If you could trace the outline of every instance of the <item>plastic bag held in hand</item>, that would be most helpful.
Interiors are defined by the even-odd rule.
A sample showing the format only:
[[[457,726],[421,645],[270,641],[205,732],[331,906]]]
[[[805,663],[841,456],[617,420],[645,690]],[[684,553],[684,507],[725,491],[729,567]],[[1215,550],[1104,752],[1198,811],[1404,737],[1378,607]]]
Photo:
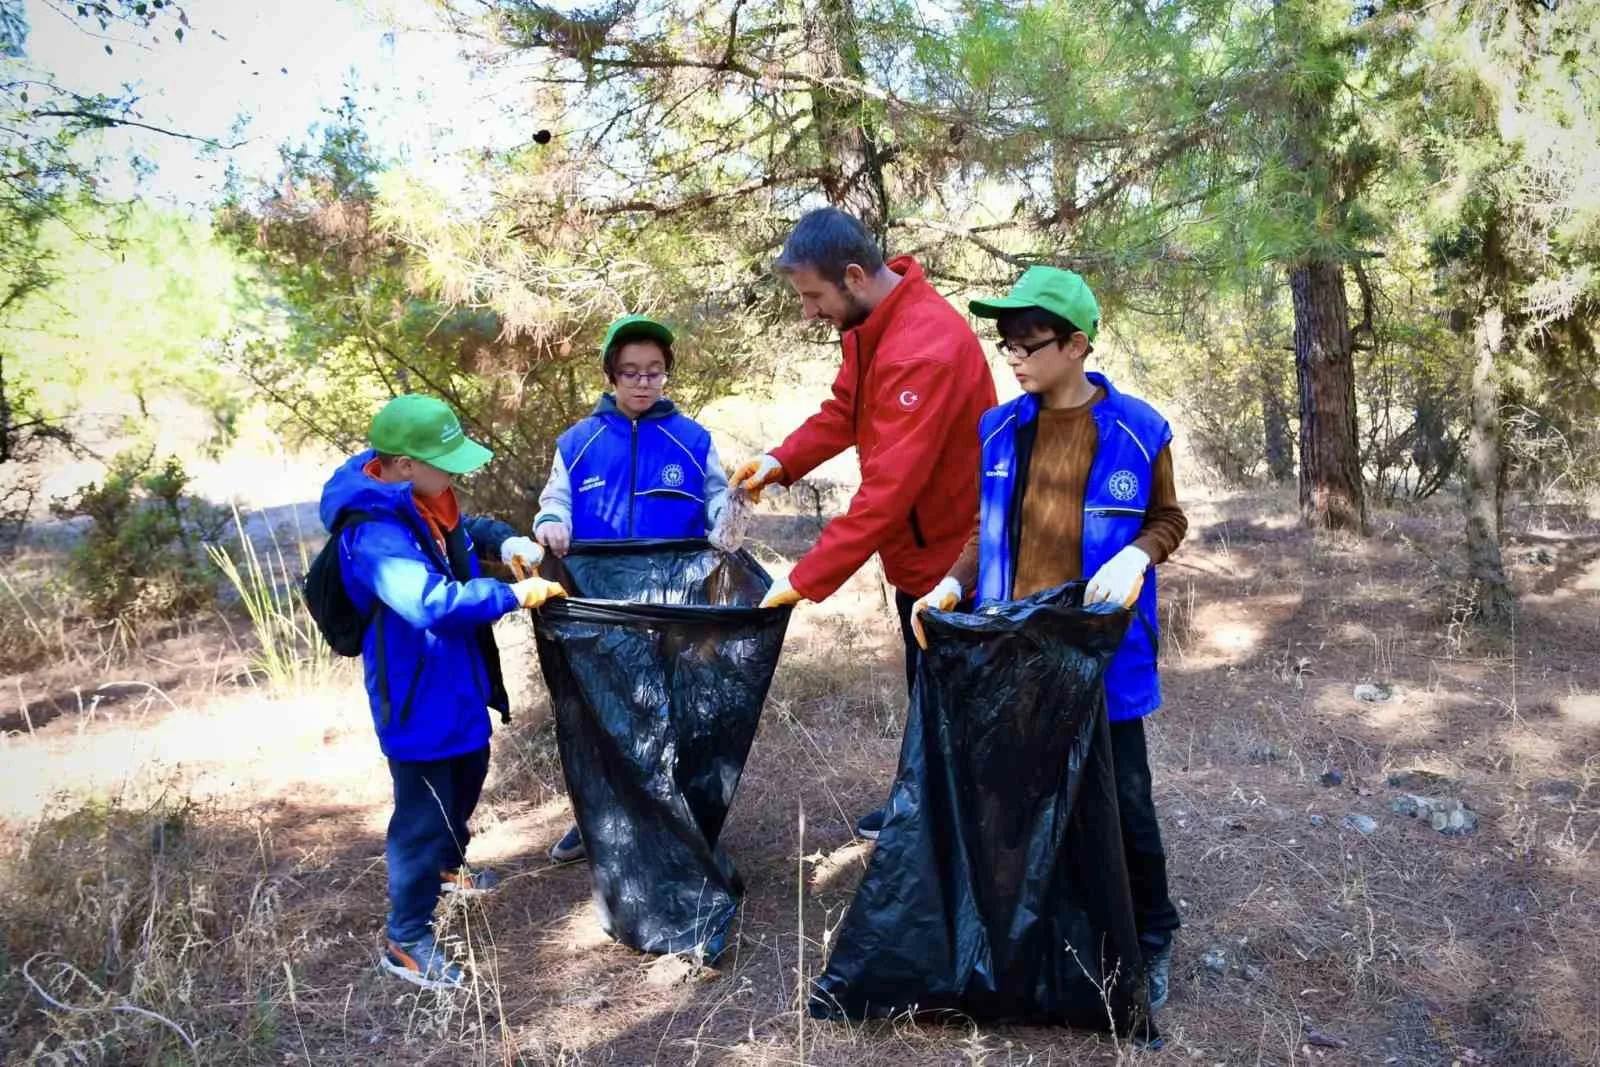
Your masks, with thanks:
[[[546,559],[544,572],[570,590],[571,600],[551,602],[533,616],[540,666],[550,697],[564,775],[587,854],[600,928],[626,946],[650,953],[686,953],[709,961],[738,939],[735,925],[745,887],[720,839],[782,650],[789,613],[755,611],[772,580],[748,553],[727,554],[693,539],[579,542],[566,557]]]
[[[709,540],[714,547],[726,553],[736,553],[742,548],[750,529],[753,517],[752,498],[744,489],[735,488],[728,493],[726,503],[713,530],[709,533]]]
[[[519,565],[527,572],[539,566],[544,556],[544,548],[529,537],[521,536],[508,537],[503,543],[500,552],[502,562],[514,567]]]

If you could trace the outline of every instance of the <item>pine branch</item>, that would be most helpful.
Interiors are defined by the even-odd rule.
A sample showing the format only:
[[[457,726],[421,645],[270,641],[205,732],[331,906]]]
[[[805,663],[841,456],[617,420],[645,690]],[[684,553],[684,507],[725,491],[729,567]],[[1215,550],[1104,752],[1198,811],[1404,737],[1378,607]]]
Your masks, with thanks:
[[[249,140],[242,140],[232,143],[225,143],[209,138],[174,130],[129,119],[119,118],[97,112],[73,109],[46,109],[29,112],[30,118],[59,118],[80,120],[92,128],[102,129],[116,127],[128,127],[141,129],[176,139],[191,141],[222,150],[232,150],[243,146]]]

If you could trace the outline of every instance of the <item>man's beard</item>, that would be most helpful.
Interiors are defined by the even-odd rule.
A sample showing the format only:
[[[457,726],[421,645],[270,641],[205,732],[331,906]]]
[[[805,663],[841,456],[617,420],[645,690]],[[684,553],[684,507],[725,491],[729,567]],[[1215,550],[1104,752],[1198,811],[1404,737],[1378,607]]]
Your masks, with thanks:
[[[839,327],[841,333],[854,329],[862,325],[870,315],[872,309],[863,303],[847,290],[842,290],[845,301],[845,309]]]

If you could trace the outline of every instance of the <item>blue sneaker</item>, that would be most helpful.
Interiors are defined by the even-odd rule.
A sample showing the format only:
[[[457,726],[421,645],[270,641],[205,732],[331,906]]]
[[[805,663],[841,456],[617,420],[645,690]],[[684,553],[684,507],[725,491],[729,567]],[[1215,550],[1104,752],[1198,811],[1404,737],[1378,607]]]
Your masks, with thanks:
[[[549,857],[557,864],[565,864],[585,860],[587,855],[585,846],[577,826],[573,825],[559,841],[548,850]]]
[[[1168,998],[1169,991],[1174,940],[1169,936],[1159,947],[1146,943],[1141,944],[1144,950],[1144,962],[1150,1011],[1154,1012],[1164,1006]]]
[[[498,885],[500,878],[493,871],[482,868],[474,869],[463,866],[457,869],[441,872],[441,892],[466,898],[486,895]]]
[[[856,834],[864,839],[874,841],[878,839],[886,820],[885,809],[879,808],[859,818],[856,827]]]
[[[404,942],[386,939],[385,950],[380,960],[381,969],[415,985],[430,989],[445,989],[460,988],[465,982],[465,976],[461,967],[447,956],[429,932],[418,939]]]

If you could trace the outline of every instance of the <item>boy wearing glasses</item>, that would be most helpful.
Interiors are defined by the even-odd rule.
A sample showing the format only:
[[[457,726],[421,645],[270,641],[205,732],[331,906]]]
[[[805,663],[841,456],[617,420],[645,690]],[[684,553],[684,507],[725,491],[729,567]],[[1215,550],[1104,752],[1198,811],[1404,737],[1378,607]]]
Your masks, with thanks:
[[[1104,375],[1084,369],[1100,324],[1100,307],[1084,279],[1070,271],[1038,265],[1027,270],[1004,299],[970,302],[973,315],[997,320],[1001,349],[1024,394],[985,413],[980,424],[980,514],[978,528],[948,576],[911,607],[918,639],[925,645],[919,615],[925,609],[948,610],[975,588],[978,603],[1012,600],[1088,576],[1085,604],[1106,603],[1132,609],[1136,617],[1106,674],[1105,689],[1124,845],[1153,1010],[1164,1004],[1169,984],[1173,934],[1181,922],[1169,896],[1166,861],[1153,802],[1143,719],[1162,703],[1157,667],[1158,612],[1153,568],[1179,546],[1188,524],[1176,498],[1168,423],[1150,404],[1117,390]]]
[[[533,538],[560,557],[573,542],[631,538],[702,538],[713,528],[727,501],[728,481],[709,432],[662,395],[674,361],[672,332],[663,324],[642,315],[628,315],[610,324],[602,349],[603,372],[615,392],[603,393],[590,414],[559,437],[550,477],[542,491]],[[586,853],[576,825],[548,851],[554,861],[564,863],[583,859]]]

